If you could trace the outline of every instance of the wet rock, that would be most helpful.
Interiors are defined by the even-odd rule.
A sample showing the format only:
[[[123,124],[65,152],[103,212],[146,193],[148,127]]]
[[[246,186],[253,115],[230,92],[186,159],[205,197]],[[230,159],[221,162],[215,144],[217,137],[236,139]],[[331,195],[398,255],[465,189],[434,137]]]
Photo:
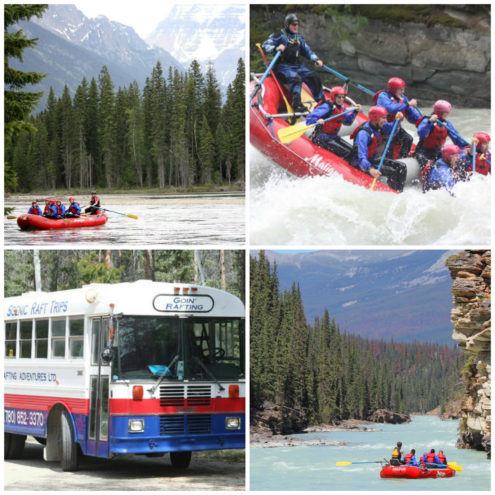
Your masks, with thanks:
[[[409,415],[397,413],[384,409],[380,409],[375,411],[372,415],[367,418],[370,421],[378,423],[385,423],[398,424],[407,423],[411,421]]]

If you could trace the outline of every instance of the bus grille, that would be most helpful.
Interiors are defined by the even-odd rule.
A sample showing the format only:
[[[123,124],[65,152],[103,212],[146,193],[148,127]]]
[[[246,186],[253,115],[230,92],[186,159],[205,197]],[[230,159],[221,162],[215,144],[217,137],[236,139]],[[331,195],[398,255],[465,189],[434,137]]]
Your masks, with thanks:
[[[177,386],[164,386],[160,387],[160,407],[170,407],[201,406],[211,406],[211,385],[189,385],[187,386],[179,385]]]
[[[160,416],[160,435],[172,435],[195,434],[207,434],[211,433],[211,416],[209,415],[181,416],[168,415],[164,416]]]

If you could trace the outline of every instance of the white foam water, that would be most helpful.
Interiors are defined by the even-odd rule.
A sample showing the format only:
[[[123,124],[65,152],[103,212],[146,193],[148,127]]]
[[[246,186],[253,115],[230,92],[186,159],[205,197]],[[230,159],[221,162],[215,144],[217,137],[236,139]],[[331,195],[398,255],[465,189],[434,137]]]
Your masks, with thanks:
[[[490,243],[490,214],[491,176],[476,175],[468,182],[456,184],[453,197],[446,190],[431,191],[424,194],[419,186],[407,187],[402,194],[374,191],[349,183],[336,174],[329,177],[297,178],[290,175],[252,146],[250,146],[250,237],[253,245],[434,245],[457,246],[486,245]],[[464,110],[457,109],[457,117],[464,124],[456,128],[467,140],[478,130],[489,130],[491,113],[487,110],[479,110],[480,118],[474,119]]]

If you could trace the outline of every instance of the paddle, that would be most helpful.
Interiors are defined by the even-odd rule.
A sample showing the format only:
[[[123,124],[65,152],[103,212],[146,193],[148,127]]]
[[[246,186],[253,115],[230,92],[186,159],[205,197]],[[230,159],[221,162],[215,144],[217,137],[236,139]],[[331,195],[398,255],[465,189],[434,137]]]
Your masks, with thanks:
[[[450,468],[455,470],[457,472],[462,472],[463,469],[462,466],[456,464],[458,463],[455,462],[448,462],[447,464]]]
[[[476,146],[473,142],[472,147],[472,165],[473,173],[477,172],[476,171]]]
[[[289,113],[294,113],[293,109],[289,103],[281,86],[275,75],[275,74],[272,69],[271,74],[275,82],[280,93],[283,98],[286,105],[287,111]],[[255,44],[259,50],[262,57],[266,66],[270,65],[269,64],[265,54],[262,48],[260,43]]]
[[[17,219],[17,216],[8,215],[6,218],[10,220],[13,219]]]
[[[250,103],[256,95],[261,87],[265,79],[271,71],[278,59],[281,55],[281,51],[278,51],[267,68],[265,72],[262,77],[256,85],[254,90],[250,97]]]
[[[338,461],[340,462],[336,462],[336,466],[344,466],[353,464],[372,463],[380,463],[384,461],[358,461],[354,462],[348,461]]]
[[[306,125],[296,125],[279,129],[278,134],[279,140],[284,144],[292,141],[298,138],[304,134],[307,130],[317,125],[317,123]],[[351,107],[345,111],[325,119],[324,118],[324,122],[326,122],[356,110],[356,107]]]
[[[394,135],[399,121],[396,119],[394,123],[393,127],[383,153],[381,157],[379,165],[377,169],[380,171],[382,166],[390,144]],[[373,190],[377,180],[375,177],[370,188],[372,190]]]
[[[329,72],[335,75],[340,78],[346,82],[368,94],[371,96],[375,96],[375,92],[374,92],[363,86],[350,80],[350,78],[343,75],[337,71],[331,68],[326,65],[321,66]]]
[[[138,220],[138,216],[131,214],[122,213],[120,212],[104,208],[98,207],[94,207],[100,210],[107,211],[118,214],[134,219]]]

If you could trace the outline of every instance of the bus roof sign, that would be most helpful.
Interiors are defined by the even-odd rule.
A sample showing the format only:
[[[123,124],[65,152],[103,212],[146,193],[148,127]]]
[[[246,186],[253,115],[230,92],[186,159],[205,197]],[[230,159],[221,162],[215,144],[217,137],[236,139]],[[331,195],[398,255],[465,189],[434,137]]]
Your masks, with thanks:
[[[153,306],[156,311],[164,312],[185,313],[208,313],[214,308],[214,301],[212,297],[208,295],[194,295],[190,294],[186,295],[160,294],[155,297],[153,301]]]

